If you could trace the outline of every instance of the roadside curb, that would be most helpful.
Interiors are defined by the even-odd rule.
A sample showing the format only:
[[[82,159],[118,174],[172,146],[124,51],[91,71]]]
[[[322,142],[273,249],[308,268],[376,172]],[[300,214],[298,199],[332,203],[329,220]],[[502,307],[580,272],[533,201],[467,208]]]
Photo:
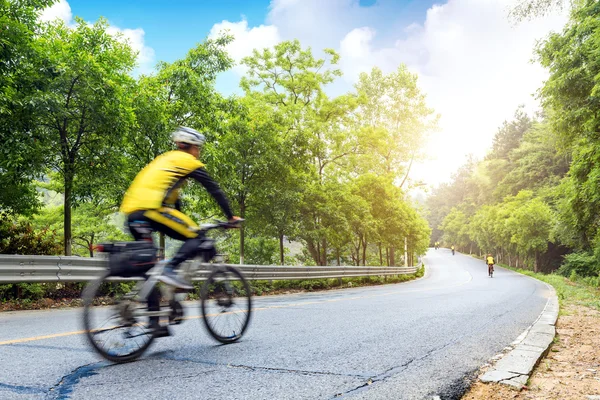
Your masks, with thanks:
[[[478,378],[483,382],[487,383],[491,382],[505,384],[520,389],[525,386],[533,370],[540,360],[546,354],[551,343],[553,342],[556,331],[555,327],[558,316],[559,308],[559,304],[555,289],[550,285],[544,282],[551,292],[551,295],[541,313],[533,324],[522,333],[511,345],[507,347],[508,353],[494,358],[497,361],[494,366]]]

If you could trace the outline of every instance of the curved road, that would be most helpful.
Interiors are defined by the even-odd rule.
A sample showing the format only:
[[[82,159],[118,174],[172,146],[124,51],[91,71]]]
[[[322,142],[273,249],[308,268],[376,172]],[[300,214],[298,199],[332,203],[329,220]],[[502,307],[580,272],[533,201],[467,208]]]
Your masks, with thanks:
[[[549,292],[545,284],[498,267],[493,279],[488,278],[484,262],[458,253],[453,257],[448,249],[431,249],[424,259],[428,269],[425,279],[401,284],[255,298],[255,311],[248,333],[238,344],[219,346],[209,337],[200,321],[193,319],[173,327],[174,337],[157,340],[144,357],[136,362],[117,366],[103,361],[91,351],[80,332],[79,309],[1,313],[0,318],[0,399],[98,399],[115,398],[146,399],[150,398],[205,399],[431,399],[438,395],[441,399],[459,399],[474,372],[511,342],[535,320],[545,306]],[[195,308],[188,308],[187,315],[199,313]]]

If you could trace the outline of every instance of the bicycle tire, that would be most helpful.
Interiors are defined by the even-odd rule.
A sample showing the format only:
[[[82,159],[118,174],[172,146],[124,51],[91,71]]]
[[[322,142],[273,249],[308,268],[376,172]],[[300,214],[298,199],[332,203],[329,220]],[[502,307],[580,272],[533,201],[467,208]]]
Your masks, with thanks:
[[[251,318],[252,304],[251,290],[248,282],[237,268],[230,266],[222,266],[214,269],[209,275],[203,285],[201,291],[201,308],[204,324],[211,336],[220,343],[227,344],[238,341],[243,335],[248,327]],[[237,321],[241,321],[241,326],[231,332],[234,334],[225,335],[217,331],[217,319],[225,315],[235,315]],[[219,278],[223,278],[227,279],[231,276],[240,282],[235,289],[235,293],[232,294],[228,292],[223,300],[223,293],[225,284],[220,284]],[[244,299],[238,303],[242,306],[239,311],[229,310],[235,302],[236,297],[238,300]],[[210,309],[213,303],[217,304],[217,308],[221,308],[220,312],[216,314],[212,313]],[[237,316],[241,313],[242,319]],[[227,305],[223,303],[232,303]],[[224,304],[218,304],[220,302]]]
[[[108,273],[100,278],[87,284],[82,293],[84,307],[83,314],[83,324],[87,340],[96,352],[106,359],[113,362],[120,363],[130,362],[140,357],[151,345],[155,338],[149,329],[144,335],[138,335],[146,340],[143,343],[132,351],[119,354],[112,352],[108,349],[100,345],[100,340],[96,338],[96,334],[101,333],[113,331],[122,328],[132,329],[136,326],[124,326],[108,327],[102,330],[92,326],[93,315],[96,311],[99,313],[108,311],[110,316],[111,311],[117,312],[116,308],[120,306],[123,302],[118,301],[112,306],[108,308],[105,306],[95,306],[94,301],[102,284],[107,281]],[[133,336],[129,339],[132,339],[139,336]],[[114,311],[110,308],[116,309]]]

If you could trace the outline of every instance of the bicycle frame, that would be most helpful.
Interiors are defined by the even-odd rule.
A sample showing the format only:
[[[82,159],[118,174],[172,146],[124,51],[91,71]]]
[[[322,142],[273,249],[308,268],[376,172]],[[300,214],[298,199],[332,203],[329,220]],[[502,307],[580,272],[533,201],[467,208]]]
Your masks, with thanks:
[[[137,301],[146,302],[151,292],[159,281],[159,278],[162,274],[164,269],[167,264],[167,260],[161,260],[147,272],[148,278],[142,281],[138,281],[132,292],[124,297],[131,298]],[[205,265],[209,265],[213,268],[219,268],[221,264],[203,262],[203,261],[195,258],[192,262],[182,267],[178,270],[183,279],[190,282],[194,276],[199,271],[201,266]],[[149,311],[146,309],[132,312],[132,316],[147,316],[151,317],[158,316],[169,316],[172,310],[168,309],[156,311]],[[179,293],[175,293],[175,289],[171,286],[167,285],[161,285],[161,295],[170,302],[174,300]],[[229,284],[227,281],[226,288],[230,292]],[[181,293],[181,300],[185,297],[185,293]]]

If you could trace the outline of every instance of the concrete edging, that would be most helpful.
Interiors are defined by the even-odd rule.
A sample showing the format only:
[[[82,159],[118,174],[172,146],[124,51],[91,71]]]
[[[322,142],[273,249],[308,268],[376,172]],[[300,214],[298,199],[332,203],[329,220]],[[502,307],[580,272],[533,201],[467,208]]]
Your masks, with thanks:
[[[522,333],[511,345],[507,347],[508,353],[493,358],[497,361],[495,365],[478,378],[483,382],[494,382],[509,385],[515,388],[520,389],[526,385],[531,373],[542,357],[546,354],[551,343],[553,342],[556,331],[555,327],[559,310],[558,298],[555,289],[550,285],[544,282],[551,292],[551,295],[541,313],[533,324]]]

